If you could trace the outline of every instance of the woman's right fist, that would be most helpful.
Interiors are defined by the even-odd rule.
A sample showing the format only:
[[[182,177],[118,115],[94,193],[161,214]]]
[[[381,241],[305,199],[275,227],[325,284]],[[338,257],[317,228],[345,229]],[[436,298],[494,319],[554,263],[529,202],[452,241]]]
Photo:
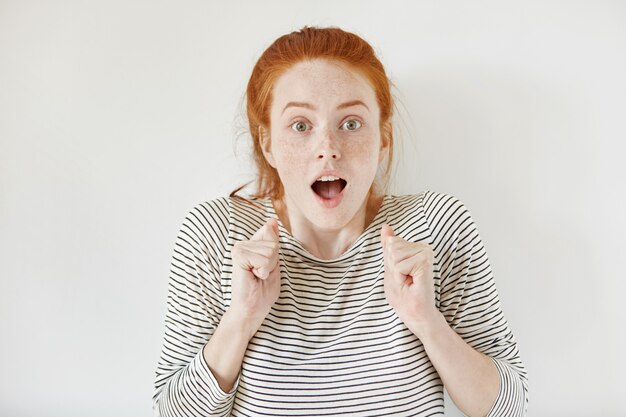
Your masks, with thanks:
[[[228,313],[242,321],[249,333],[249,339],[254,335],[269,312],[271,307],[278,298],[280,290],[278,223],[275,219],[270,219],[247,241],[241,241],[234,244],[232,252],[233,267],[232,278],[232,296],[231,303]]]

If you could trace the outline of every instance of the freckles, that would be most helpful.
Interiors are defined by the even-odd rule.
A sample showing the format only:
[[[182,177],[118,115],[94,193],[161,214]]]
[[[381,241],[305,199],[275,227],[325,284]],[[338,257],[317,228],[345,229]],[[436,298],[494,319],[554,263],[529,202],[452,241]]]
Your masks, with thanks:
[[[362,143],[355,142],[347,145],[344,149],[344,154],[352,159],[357,159],[363,162],[368,163],[370,162],[378,165],[378,153],[379,151],[377,147],[369,143]]]
[[[280,160],[279,165],[281,165],[283,169],[281,170],[292,170],[292,168],[297,168],[302,166],[302,162],[305,158],[306,152],[303,148],[302,144],[297,141],[291,140],[276,142],[275,154],[276,153]]]
[[[293,167],[298,165],[299,161],[297,154],[293,153],[287,153],[289,154],[285,155],[284,162],[288,167]]]
[[[346,146],[346,148],[351,154],[360,156],[363,155],[368,155],[372,153],[372,152],[375,148],[369,144],[368,143],[358,142],[349,142]]]

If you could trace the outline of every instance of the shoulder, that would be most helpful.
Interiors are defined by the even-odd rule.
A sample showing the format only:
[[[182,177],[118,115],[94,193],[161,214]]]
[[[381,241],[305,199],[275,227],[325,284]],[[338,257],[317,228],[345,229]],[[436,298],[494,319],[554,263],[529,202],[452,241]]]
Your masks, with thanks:
[[[191,227],[195,229],[202,230],[208,228],[212,229],[216,228],[221,228],[228,229],[230,211],[228,199],[225,197],[221,197],[199,203],[192,207],[188,212],[183,222],[183,226]]]
[[[475,224],[469,211],[463,202],[458,198],[449,194],[429,192],[424,199],[424,208],[431,237],[431,243],[437,256],[443,259],[460,259],[467,256],[471,257],[474,252],[482,247],[482,242]]]
[[[431,243],[435,243],[451,233],[458,233],[466,227],[473,227],[471,216],[463,202],[458,198],[452,195],[428,190],[414,195],[391,196],[391,211],[395,224],[411,224],[427,230],[431,237]]]
[[[449,194],[431,191],[425,191],[422,203],[424,212],[431,226],[437,228],[442,221],[446,221],[455,220],[461,217],[468,216],[469,212],[463,202],[458,198]]]
[[[421,213],[430,220],[436,220],[437,218],[452,215],[456,212],[466,211],[465,207],[462,201],[452,195],[428,190],[417,194],[407,195],[393,195],[389,196],[390,202],[389,204],[394,214],[403,215],[407,213]]]
[[[227,224],[236,223],[240,221],[262,219],[266,214],[266,202],[260,199],[246,200],[242,198],[220,197],[215,199],[209,200],[196,204],[188,213],[185,220],[192,223],[203,223],[221,225],[227,226]]]
[[[225,242],[229,239],[238,240],[247,240],[272,216],[269,199],[246,199],[239,197],[223,197],[199,203],[190,210],[184,222],[192,225],[209,240],[219,239]]]
[[[230,214],[230,210],[227,198],[223,197],[198,203],[191,208],[187,213],[184,218],[178,234],[177,243],[195,250],[207,253],[215,250],[217,246],[223,247],[229,234]]]
[[[263,217],[266,212],[266,204],[261,200],[245,200],[241,198],[221,197],[210,200],[207,200],[196,204],[188,211],[184,218],[177,237],[176,246],[180,247],[197,254],[202,258],[217,259],[223,258],[229,251],[233,241],[247,239],[263,224]]]

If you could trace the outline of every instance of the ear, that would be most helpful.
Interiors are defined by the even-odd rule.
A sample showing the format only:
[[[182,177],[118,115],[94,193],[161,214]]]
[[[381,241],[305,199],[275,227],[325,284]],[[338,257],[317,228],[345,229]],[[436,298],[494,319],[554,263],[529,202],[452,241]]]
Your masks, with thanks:
[[[259,136],[260,146],[264,156],[268,163],[274,168],[276,168],[274,158],[271,149],[271,142],[268,130],[264,126],[259,126]]]
[[[379,164],[388,153],[390,148],[390,144],[392,136],[392,126],[390,121],[386,121],[381,127],[381,140],[379,154]]]

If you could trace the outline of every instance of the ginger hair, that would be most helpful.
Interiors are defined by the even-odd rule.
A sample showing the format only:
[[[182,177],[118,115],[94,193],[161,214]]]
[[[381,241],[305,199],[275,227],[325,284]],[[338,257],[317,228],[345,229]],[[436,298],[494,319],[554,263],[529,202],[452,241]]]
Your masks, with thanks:
[[[391,85],[384,68],[370,44],[357,35],[335,27],[322,28],[305,26],[301,29],[277,38],[263,53],[254,66],[246,91],[246,109],[250,132],[253,143],[253,158],[257,169],[256,190],[251,196],[255,198],[269,197],[273,200],[282,200],[284,190],[277,171],[266,160],[261,147],[261,131],[270,129],[270,111],[272,103],[272,92],[277,79],[295,64],[305,60],[324,59],[338,61],[359,72],[368,80],[375,93],[380,111],[380,124],[381,140],[387,142],[388,152],[385,165],[380,179],[375,180],[370,193],[378,194],[386,191],[388,187],[393,153],[393,134],[391,121],[393,106],[393,99],[391,93]],[[245,185],[233,191],[230,196],[240,198],[237,194]]]

